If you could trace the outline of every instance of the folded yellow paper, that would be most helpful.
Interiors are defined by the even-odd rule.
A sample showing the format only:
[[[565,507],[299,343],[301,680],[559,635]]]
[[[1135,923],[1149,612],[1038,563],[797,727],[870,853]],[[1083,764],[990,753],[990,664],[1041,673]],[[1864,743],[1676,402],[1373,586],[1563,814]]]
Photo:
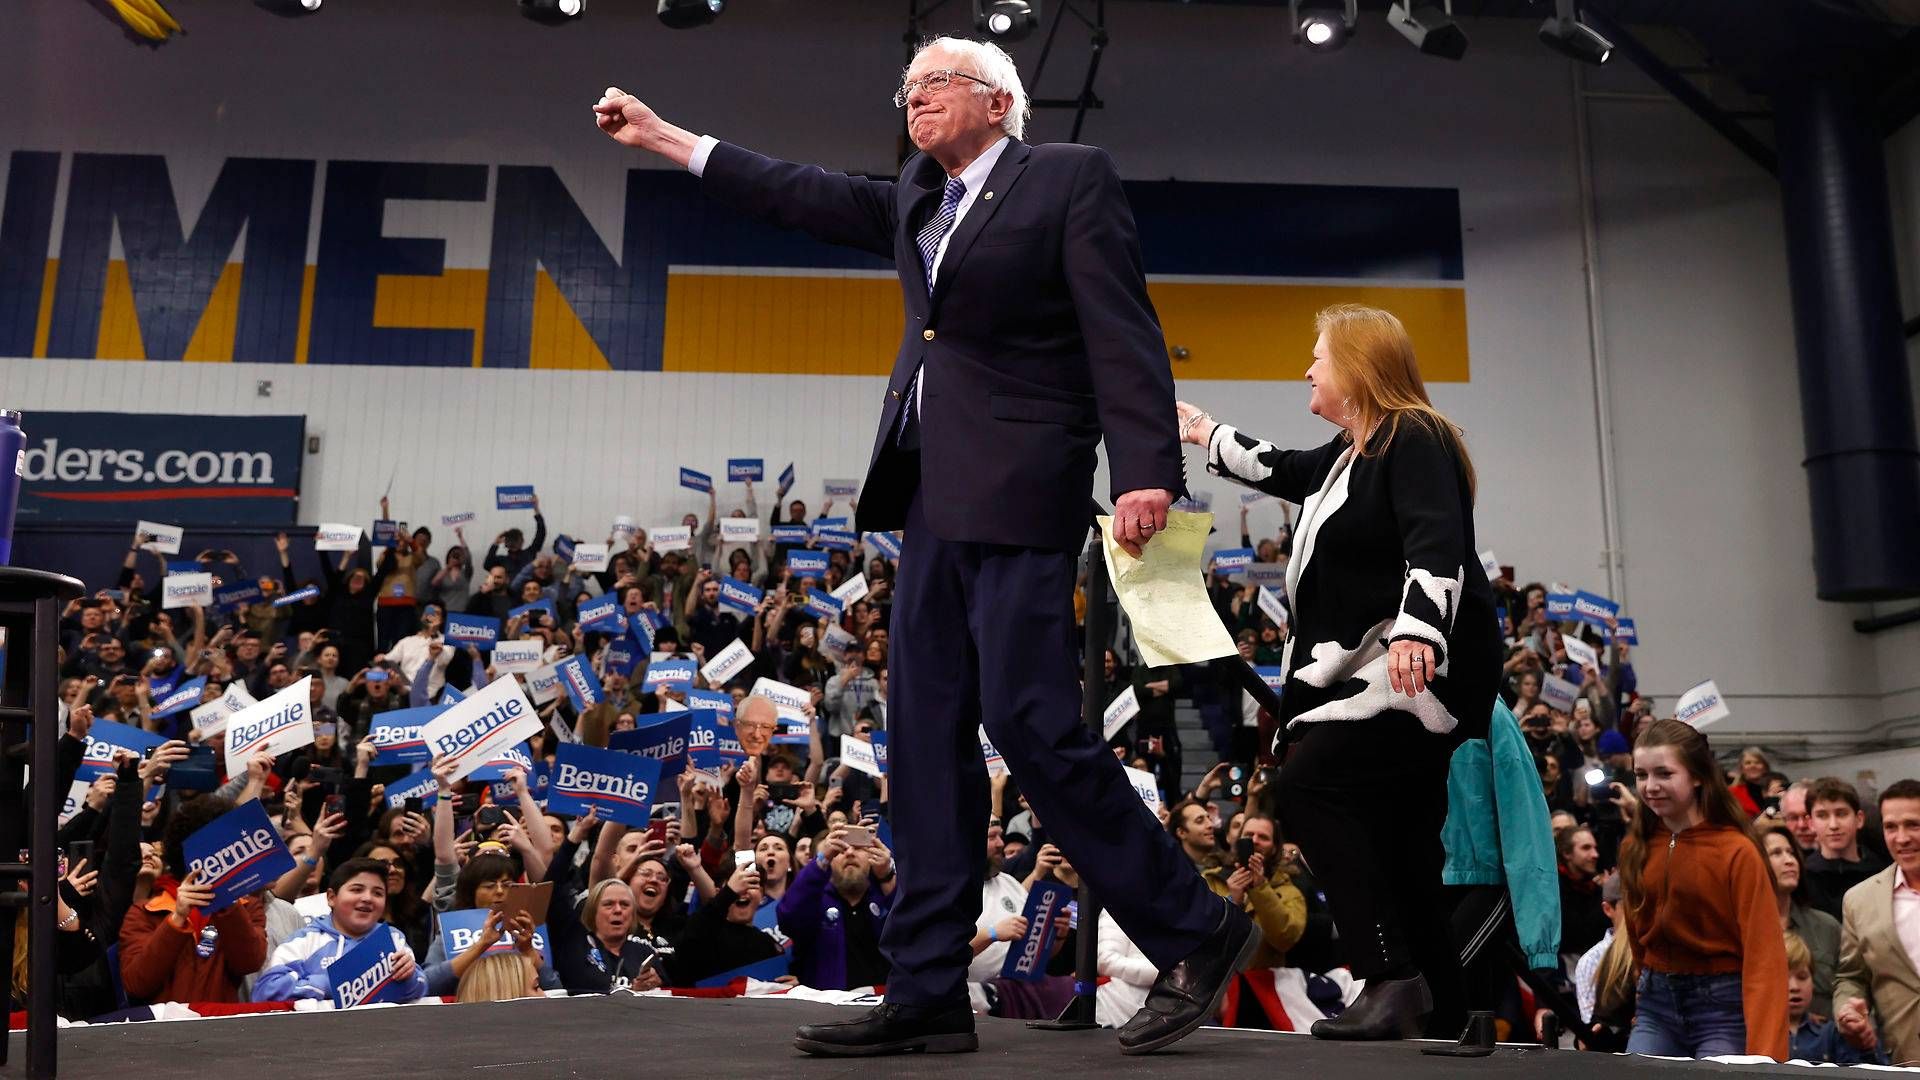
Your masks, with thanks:
[[[1235,643],[1213,607],[1204,584],[1204,547],[1213,522],[1213,514],[1169,511],[1167,527],[1146,543],[1138,560],[1129,555],[1114,541],[1111,516],[1098,517],[1109,573],[1144,661],[1152,667],[1203,662],[1237,653]]]

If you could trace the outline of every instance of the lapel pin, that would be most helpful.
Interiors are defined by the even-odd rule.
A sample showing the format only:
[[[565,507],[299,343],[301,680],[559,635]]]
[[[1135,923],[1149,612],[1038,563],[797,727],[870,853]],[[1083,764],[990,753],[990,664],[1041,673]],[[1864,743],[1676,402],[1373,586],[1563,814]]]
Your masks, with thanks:
[[[984,200],[991,200],[995,194],[990,190],[986,192],[982,196]]]

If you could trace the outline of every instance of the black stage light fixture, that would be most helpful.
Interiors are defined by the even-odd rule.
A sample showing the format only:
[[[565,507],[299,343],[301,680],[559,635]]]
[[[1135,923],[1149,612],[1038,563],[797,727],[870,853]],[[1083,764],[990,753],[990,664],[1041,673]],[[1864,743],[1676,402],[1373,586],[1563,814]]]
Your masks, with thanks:
[[[302,17],[316,12],[322,7],[322,0],[254,0],[255,5],[268,12],[283,17]]]
[[[1387,19],[1389,24],[1424,54],[1459,60],[1467,49],[1468,41],[1464,32],[1451,16],[1451,0],[1445,0],[1444,5],[1427,0],[1397,0],[1389,7]]]
[[[1345,45],[1357,23],[1357,0],[1289,0],[1289,14],[1294,27],[1293,42],[1321,51],[1331,51]]]
[[[1555,14],[1547,18],[1539,30],[1540,40],[1550,48],[1572,59],[1595,65],[1604,64],[1609,58],[1613,49],[1612,43],[1579,20],[1575,0],[1555,0]]]
[[[1038,3],[1025,0],[972,0],[975,29],[997,40],[1019,40],[1029,35],[1039,22]]]
[[[711,24],[724,10],[726,0],[658,0],[657,13],[661,23],[672,29],[689,29]]]
[[[517,0],[522,15],[534,21],[549,25],[558,25],[569,22],[583,13],[585,0]]]

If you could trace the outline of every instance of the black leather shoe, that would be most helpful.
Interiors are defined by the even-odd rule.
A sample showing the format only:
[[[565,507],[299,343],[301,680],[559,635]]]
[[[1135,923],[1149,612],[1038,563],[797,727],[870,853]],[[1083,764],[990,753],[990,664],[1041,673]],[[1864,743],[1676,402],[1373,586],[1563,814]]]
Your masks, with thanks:
[[[876,1006],[859,1019],[801,1026],[796,1033],[795,1048],[815,1056],[873,1056],[906,1053],[964,1053],[978,1050],[978,1041],[970,1004],[963,1002],[952,1006],[932,1008],[886,1003]]]
[[[1224,913],[1220,924],[1194,952],[1156,978],[1143,1007],[1117,1032],[1123,1054],[1136,1055],[1154,1052],[1188,1035],[1215,1014],[1232,978],[1249,960],[1262,941],[1260,931],[1238,906],[1223,903]]]
[[[1424,1032],[1423,1021],[1433,1008],[1432,997],[1424,977],[1417,974],[1410,978],[1394,980],[1369,980],[1357,999],[1336,1018],[1319,1020],[1312,1025],[1311,1034],[1317,1038],[1333,1040],[1386,1040],[1420,1037]]]

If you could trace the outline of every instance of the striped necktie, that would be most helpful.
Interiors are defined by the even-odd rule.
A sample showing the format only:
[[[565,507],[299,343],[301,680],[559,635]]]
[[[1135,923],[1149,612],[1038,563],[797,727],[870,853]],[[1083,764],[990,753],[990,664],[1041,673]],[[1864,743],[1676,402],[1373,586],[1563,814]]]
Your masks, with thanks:
[[[954,176],[946,182],[940,207],[915,236],[922,257],[924,274],[930,296],[934,286],[934,270],[939,247],[956,221],[958,206],[966,190],[964,181]],[[918,446],[917,432],[910,432],[917,404],[917,388],[920,372],[917,368],[907,387],[897,431],[897,440],[903,448],[912,449]]]

